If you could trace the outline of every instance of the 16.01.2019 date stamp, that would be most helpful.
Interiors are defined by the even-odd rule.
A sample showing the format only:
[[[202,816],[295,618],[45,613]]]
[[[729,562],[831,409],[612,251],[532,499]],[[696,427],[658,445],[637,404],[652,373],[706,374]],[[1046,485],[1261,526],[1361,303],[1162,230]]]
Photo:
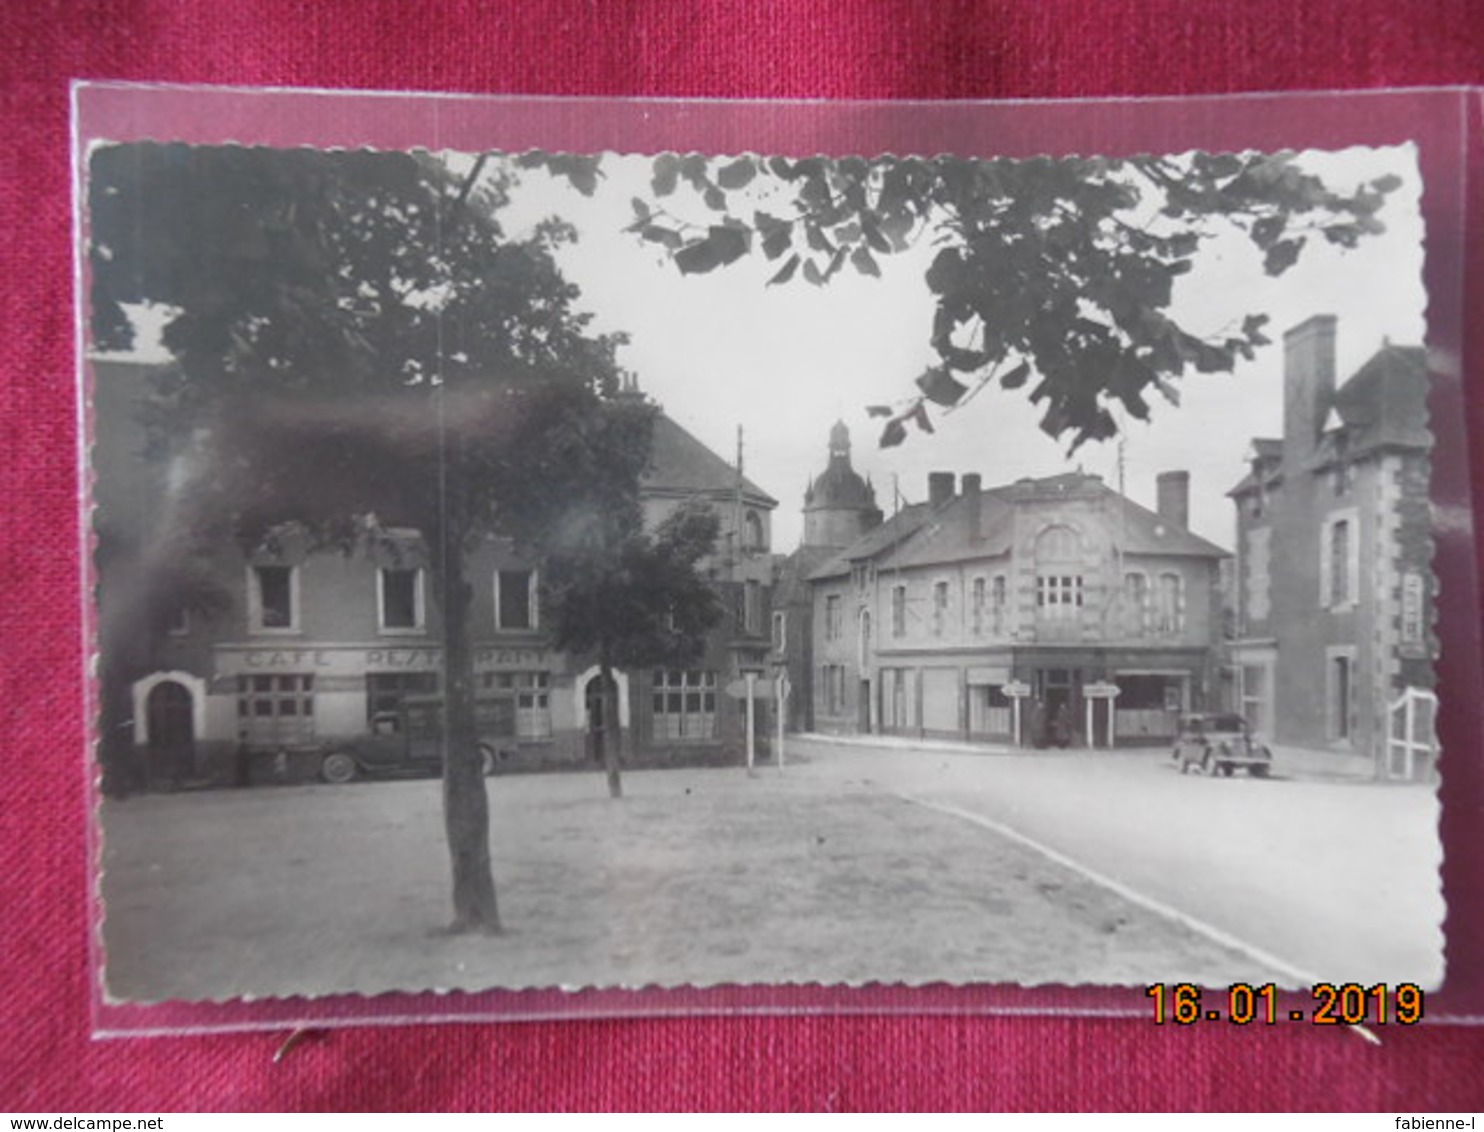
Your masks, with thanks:
[[[1415,1024],[1423,1019],[1426,998],[1420,987],[1411,983],[1362,985],[1358,983],[1320,983],[1311,986],[1308,1003],[1280,1002],[1280,993],[1275,984],[1234,983],[1224,992],[1202,989],[1190,983],[1152,984],[1145,988],[1145,996],[1153,1001],[1155,1024],[1191,1025],[1202,1022],[1226,1022],[1238,1025],[1274,1025],[1285,1022],[1309,1023],[1314,1025]]]

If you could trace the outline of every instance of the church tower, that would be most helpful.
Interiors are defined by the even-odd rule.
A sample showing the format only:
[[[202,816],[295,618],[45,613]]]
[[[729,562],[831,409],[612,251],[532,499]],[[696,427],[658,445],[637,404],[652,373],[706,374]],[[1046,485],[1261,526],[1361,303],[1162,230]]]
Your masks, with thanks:
[[[876,504],[874,488],[851,467],[849,430],[843,421],[837,421],[830,431],[827,467],[823,473],[811,481],[805,492],[803,546],[841,548],[849,546],[882,521],[882,513]]]

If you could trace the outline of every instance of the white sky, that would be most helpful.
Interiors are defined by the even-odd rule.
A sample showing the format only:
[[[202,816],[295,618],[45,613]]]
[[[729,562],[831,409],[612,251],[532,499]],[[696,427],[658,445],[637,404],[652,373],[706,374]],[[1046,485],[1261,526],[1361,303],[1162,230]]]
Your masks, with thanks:
[[[779,500],[773,531],[775,551],[792,551],[802,533],[802,497],[808,478],[824,469],[828,428],[839,418],[851,428],[855,467],[873,478],[882,509],[891,512],[893,476],[907,502],[925,498],[928,471],[980,472],[987,486],[1081,466],[1116,487],[1116,444],[1085,444],[1069,464],[1063,444],[1044,436],[1025,393],[986,388],[972,403],[945,417],[935,413],[936,435],[912,431],[904,445],[883,451],[876,444],[883,421],[866,417],[865,405],[900,402],[916,393],[913,378],[936,360],[927,344],[934,304],[922,274],[935,249],[929,244],[901,256],[881,257],[884,277],[872,280],[847,269],[821,289],[801,280],[768,289],[762,285],[777,267],[758,254],[706,275],[682,276],[659,249],[620,231],[632,219],[631,196],[649,197],[650,157],[608,157],[596,197],[584,198],[569,186],[530,176],[502,221],[513,235],[544,215],[558,214],[576,225],[582,240],[559,256],[568,279],[579,286],[600,330],[626,330],[632,339],[619,358],[669,415],[728,460],[735,458],[737,425],[744,427],[746,474]],[[1304,164],[1343,191],[1388,171],[1404,177],[1404,187],[1389,197],[1382,216],[1389,230],[1349,252],[1312,240],[1297,265],[1277,281],[1264,276],[1258,254],[1246,240],[1222,242],[1177,288],[1175,313],[1194,333],[1214,332],[1249,312],[1269,313],[1272,344],[1231,375],[1189,375],[1180,381],[1181,407],[1153,398],[1153,423],[1128,422],[1124,477],[1129,496],[1152,507],[1156,473],[1174,468],[1191,471],[1192,529],[1229,549],[1234,520],[1225,492],[1239,480],[1251,437],[1281,435],[1281,332],[1318,312],[1338,315],[1339,380],[1343,382],[1387,339],[1418,345],[1424,340],[1420,182],[1412,148],[1305,153]]]

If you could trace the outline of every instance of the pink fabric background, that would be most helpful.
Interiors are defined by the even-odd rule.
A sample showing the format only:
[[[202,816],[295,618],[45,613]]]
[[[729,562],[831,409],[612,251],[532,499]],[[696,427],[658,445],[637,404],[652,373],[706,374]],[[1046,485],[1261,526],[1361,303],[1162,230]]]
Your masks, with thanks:
[[[3,88],[7,133],[0,196],[4,264],[3,409],[5,526],[0,807],[0,1111],[388,1108],[953,1108],[1458,1110],[1484,1108],[1484,1031],[1444,1026],[1386,1030],[1380,1049],[1339,1028],[1180,1029],[1131,1020],[911,1017],[717,1018],[346,1029],[304,1044],[280,1066],[270,1063],[279,1035],[90,1040],[87,989],[85,807],[80,703],[67,80],[82,77],[188,82],[559,94],[871,98],[966,98],[1180,93],[1484,82],[1484,10],[1466,0],[1217,3],[1206,0],[1009,0],[983,4],[845,0],[841,3],[548,3],[500,7],[460,1],[311,6],[286,0],[237,3],[125,0],[114,3],[8,3]]]

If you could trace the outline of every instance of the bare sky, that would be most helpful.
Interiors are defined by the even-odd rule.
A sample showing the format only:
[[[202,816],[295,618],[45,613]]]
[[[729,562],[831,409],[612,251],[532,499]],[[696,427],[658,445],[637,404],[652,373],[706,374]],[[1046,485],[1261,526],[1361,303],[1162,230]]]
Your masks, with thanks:
[[[626,330],[632,340],[619,357],[671,416],[728,460],[735,457],[737,425],[744,427],[746,474],[780,501],[774,516],[774,548],[785,553],[796,547],[802,528],[802,496],[809,477],[823,469],[828,428],[839,418],[851,428],[855,467],[873,478],[881,506],[890,514],[894,478],[907,502],[925,498],[928,471],[980,472],[987,486],[1079,466],[1117,487],[1116,444],[1087,444],[1068,462],[1064,445],[1043,435],[1025,393],[986,388],[975,401],[938,420],[936,435],[913,433],[899,449],[877,448],[881,421],[867,419],[865,405],[898,403],[914,394],[913,378],[936,360],[928,345],[933,303],[922,274],[935,249],[930,244],[884,261],[880,280],[845,271],[821,289],[801,281],[765,289],[774,266],[756,255],[707,275],[682,276],[658,249],[621,230],[632,218],[630,197],[648,195],[651,158],[608,156],[596,197],[584,198],[569,186],[530,176],[505,218],[508,232],[517,233],[543,215],[558,214],[576,224],[582,240],[559,256],[602,330]],[[1232,543],[1233,515],[1224,493],[1238,481],[1251,437],[1281,434],[1281,331],[1317,313],[1337,314],[1340,381],[1355,371],[1384,341],[1418,345],[1424,340],[1420,182],[1412,148],[1304,154],[1304,164],[1343,191],[1388,171],[1405,178],[1382,212],[1389,231],[1352,251],[1312,242],[1296,267],[1276,281],[1263,274],[1258,254],[1245,240],[1220,241],[1176,292],[1176,313],[1195,332],[1214,332],[1250,312],[1268,312],[1273,343],[1231,375],[1189,375],[1180,382],[1180,407],[1155,399],[1153,422],[1128,421],[1124,459],[1127,494],[1152,507],[1156,473],[1174,468],[1191,471],[1192,528],[1225,548]]]

